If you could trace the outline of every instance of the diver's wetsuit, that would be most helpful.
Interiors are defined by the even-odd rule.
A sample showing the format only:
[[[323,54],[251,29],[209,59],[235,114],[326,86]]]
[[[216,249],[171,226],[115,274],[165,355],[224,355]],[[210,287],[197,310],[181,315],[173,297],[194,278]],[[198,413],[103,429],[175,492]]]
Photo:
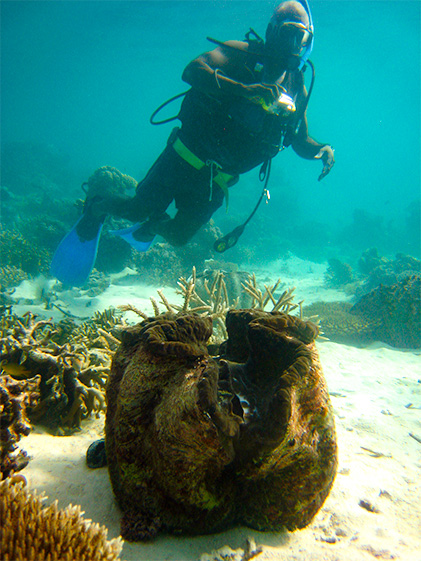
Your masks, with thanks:
[[[217,168],[209,163],[216,162],[222,171],[234,176],[228,185],[236,183],[238,176],[266,162],[277,154],[282,145],[285,133],[292,130],[291,125],[295,126],[294,115],[299,114],[301,106],[305,101],[303,72],[298,71],[288,72],[283,85],[296,104],[297,112],[288,117],[282,117],[268,113],[261,107],[241,97],[223,96],[215,98],[200,92],[192,88],[186,95],[179,116],[182,125],[176,134],[182,143],[207,165],[198,170],[179,155],[173,148],[174,134],[170,136],[167,146],[144,178],[138,185],[135,198],[131,200],[130,219],[136,221],[148,220],[145,231],[161,235],[170,243],[176,246],[185,244],[203,224],[207,223],[215,211],[223,204],[224,191],[214,182],[211,189],[211,175]],[[304,138],[297,140],[291,137],[288,142],[303,158],[313,158],[323,145],[309,139],[305,130]],[[172,220],[164,212],[174,199],[178,212]],[[292,120],[288,129],[288,120]]]

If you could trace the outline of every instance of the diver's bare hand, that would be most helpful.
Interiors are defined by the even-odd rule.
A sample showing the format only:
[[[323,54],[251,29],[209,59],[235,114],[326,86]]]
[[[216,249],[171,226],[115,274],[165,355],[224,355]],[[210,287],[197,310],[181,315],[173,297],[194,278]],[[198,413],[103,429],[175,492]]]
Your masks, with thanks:
[[[321,159],[323,163],[323,168],[322,172],[318,178],[318,181],[320,181],[330,172],[332,168],[335,163],[334,155],[334,151],[332,147],[328,145],[324,145],[315,157],[315,159]]]
[[[257,84],[243,85],[242,97],[244,97],[254,103],[259,104],[263,106],[269,107],[271,105],[277,100],[281,93],[281,88],[275,84],[269,84],[259,83]]]

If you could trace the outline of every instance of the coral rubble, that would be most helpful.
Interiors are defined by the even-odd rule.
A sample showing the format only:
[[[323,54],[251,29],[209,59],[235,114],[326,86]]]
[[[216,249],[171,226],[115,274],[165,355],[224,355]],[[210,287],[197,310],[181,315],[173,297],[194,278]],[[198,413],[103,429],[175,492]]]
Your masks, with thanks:
[[[2,523],[0,533],[0,558],[4,561],[72,561],[85,559],[91,561],[114,561],[118,559],[122,548],[121,538],[107,541],[107,529],[84,518],[79,506],[70,505],[64,510],[58,509],[56,502],[46,508],[43,504],[43,497],[27,490],[23,478],[12,477],[0,482],[0,518]]]
[[[258,558],[263,551],[263,546],[257,546],[253,538],[248,538],[243,548],[239,548],[235,550],[228,546],[224,546],[218,550],[214,550],[210,553],[203,553],[200,558],[200,561],[248,561]]]
[[[208,355],[207,344],[212,332],[212,318],[186,312],[175,314],[170,312],[148,319],[124,331],[121,345],[116,352],[107,388],[106,451],[113,490],[123,510],[122,534],[125,539],[135,540],[151,538],[161,529],[172,532],[209,533],[237,524],[244,524],[259,530],[278,530],[283,527],[293,530],[307,525],[322,505],[332,485],[336,470],[336,440],[332,410],[314,342],[318,332],[316,325],[279,311],[271,312],[256,309],[228,310],[226,325],[229,340],[220,347],[220,357]]]

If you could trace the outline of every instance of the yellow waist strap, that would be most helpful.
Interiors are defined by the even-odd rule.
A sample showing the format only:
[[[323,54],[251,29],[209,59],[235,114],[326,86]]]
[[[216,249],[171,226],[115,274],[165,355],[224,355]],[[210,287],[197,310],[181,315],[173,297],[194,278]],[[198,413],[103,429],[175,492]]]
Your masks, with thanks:
[[[184,144],[181,140],[177,137],[175,141],[172,145],[177,154],[184,160],[193,167],[198,170],[202,169],[206,164],[187,147]],[[226,207],[228,208],[229,193],[228,190],[228,182],[232,180],[235,176],[228,174],[219,170],[213,178],[213,181],[221,188],[224,193],[226,201]]]

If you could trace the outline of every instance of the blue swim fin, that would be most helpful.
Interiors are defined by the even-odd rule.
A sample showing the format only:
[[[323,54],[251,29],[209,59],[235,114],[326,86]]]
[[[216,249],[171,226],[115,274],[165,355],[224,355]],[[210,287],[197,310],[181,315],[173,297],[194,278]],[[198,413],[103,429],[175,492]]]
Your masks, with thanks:
[[[86,282],[91,272],[95,262],[97,254],[99,241],[103,226],[104,220],[100,222],[96,236],[92,239],[85,241],[80,238],[77,232],[78,223],[86,216],[82,216],[67,235],[61,241],[53,257],[50,269],[51,274],[66,285],[75,286],[81,286]]]
[[[133,233],[143,226],[143,224],[137,223],[130,227],[124,229],[116,230],[110,230],[109,233],[120,237],[132,246],[136,250],[142,252],[146,252],[155,240],[155,235],[148,241],[143,241],[137,240],[133,237]]]

